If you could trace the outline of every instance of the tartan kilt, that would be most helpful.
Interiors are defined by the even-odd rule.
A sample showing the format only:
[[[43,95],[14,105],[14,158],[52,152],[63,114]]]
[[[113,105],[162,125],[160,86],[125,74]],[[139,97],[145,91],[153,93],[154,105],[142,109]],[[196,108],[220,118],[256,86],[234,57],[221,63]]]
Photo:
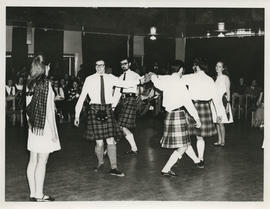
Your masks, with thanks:
[[[212,118],[212,114],[209,101],[193,101],[193,103],[198,113],[201,123],[201,127],[199,128],[197,128],[194,126],[195,122],[193,118],[188,114],[189,134],[191,135],[195,135],[203,137],[210,137],[217,134],[216,126],[215,125]]]
[[[97,140],[103,140],[112,137],[117,141],[118,141],[122,138],[123,134],[123,132],[117,122],[115,118],[113,113],[111,104],[91,104],[86,108],[88,108],[87,112],[88,112],[86,128],[84,135],[84,139],[85,138],[90,141]],[[108,117],[107,121],[105,122],[98,121],[95,116],[95,112],[99,110],[106,110]]]
[[[174,111],[167,113],[164,123],[164,131],[162,139],[160,141],[162,149],[163,148],[174,148],[187,147],[190,143],[190,138],[188,130],[188,125],[187,123],[185,111],[181,110],[179,111]]]
[[[125,127],[129,129],[135,128],[136,126],[136,118],[137,106],[137,102],[136,97],[131,97],[123,98],[121,97],[120,101],[117,108],[118,108],[118,123],[121,127]]]

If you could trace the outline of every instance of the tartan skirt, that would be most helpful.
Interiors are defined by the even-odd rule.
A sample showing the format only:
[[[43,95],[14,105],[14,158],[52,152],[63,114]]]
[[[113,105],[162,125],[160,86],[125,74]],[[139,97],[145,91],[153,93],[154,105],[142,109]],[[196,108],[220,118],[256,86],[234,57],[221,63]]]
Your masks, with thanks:
[[[186,115],[184,110],[179,110],[181,111],[174,111],[167,113],[166,118],[164,122],[164,131],[162,139],[160,141],[162,149],[163,148],[174,148],[187,147],[190,143],[190,139],[188,130],[188,126],[186,118]]]
[[[118,108],[118,122],[121,127],[125,127],[129,129],[135,128],[136,126],[136,120],[137,104],[136,97],[129,97],[125,98],[121,97],[120,101],[117,108]]]
[[[88,112],[86,128],[84,135],[84,139],[85,138],[90,141],[97,140],[103,140],[112,137],[117,141],[118,141],[122,138],[123,134],[123,132],[117,122],[115,118],[113,113],[111,104],[89,104],[87,112]],[[108,118],[107,121],[103,122],[96,119],[95,115],[98,110],[105,110],[107,114]]]
[[[193,118],[188,114],[189,134],[191,135],[195,135],[203,137],[210,137],[217,134],[216,126],[215,125],[212,118],[212,114],[209,101],[193,101],[193,103],[198,113],[201,123],[201,127],[199,128],[197,128],[194,126],[195,122]]]

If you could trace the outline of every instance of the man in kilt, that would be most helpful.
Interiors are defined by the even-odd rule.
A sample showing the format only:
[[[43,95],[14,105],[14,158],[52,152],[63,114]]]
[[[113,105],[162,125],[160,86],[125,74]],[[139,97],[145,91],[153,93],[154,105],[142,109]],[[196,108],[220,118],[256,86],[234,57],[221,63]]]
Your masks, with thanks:
[[[201,127],[199,129],[193,125],[194,121],[191,117],[188,118],[189,124],[189,135],[196,135],[197,140],[197,144],[198,158],[196,155],[192,147],[193,146],[189,146],[186,152],[187,154],[194,162],[199,168],[204,168],[204,156],[205,144],[204,137],[210,137],[217,134],[217,131],[214,123],[213,122],[213,117],[217,117],[217,122],[219,122],[221,118],[222,109],[222,105],[217,98],[217,93],[213,79],[205,73],[208,68],[206,63],[203,59],[199,58],[194,60],[193,67],[194,73],[191,74],[183,75],[182,80],[187,86],[196,109],[200,118],[201,123]],[[199,162],[197,161],[199,157]]]
[[[115,76],[111,74],[105,74],[105,62],[102,60],[98,60],[96,63],[96,73],[87,77],[84,83],[81,94],[76,105],[75,110],[75,116],[74,125],[78,127],[79,125],[79,118],[82,107],[87,94],[90,98],[88,110],[88,117],[86,130],[85,135],[86,139],[92,141],[96,141],[95,151],[98,161],[98,166],[93,170],[100,171],[104,166],[104,140],[106,141],[109,160],[110,161],[111,169],[109,173],[116,176],[125,176],[125,174],[117,169],[116,141],[121,136],[122,132],[118,124],[115,119],[112,108],[113,98],[112,93],[115,86],[126,88],[136,86],[140,82],[136,81],[124,81]]]
[[[183,69],[184,62],[177,60],[172,63],[171,71],[171,75],[163,77],[161,80],[157,75],[151,73],[151,80],[156,88],[160,89],[163,93],[163,105],[167,113],[164,123],[164,129],[163,136],[160,142],[162,148],[174,149],[174,151],[171,155],[169,159],[163,168],[161,172],[162,175],[172,177],[176,175],[171,169],[174,164],[180,159],[190,145],[190,138],[188,130],[187,117],[186,119],[187,112],[191,115],[196,122],[195,126],[198,128],[202,125],[201,124],[197,111],[194,106],[192,102],[191,97],[185,85],[181,80]]]
[[[118,116],[118,122],[124,133],[126,140],[128,141],[131,148],[130,150],[125,153],[128,154],[136,156],[138,152],[138,149],[134,139],[134,135],[132,134],[131,130],[135,128],[136,124],[137,99],[137,86],[135,87],[128,88],[123,89],[123,88],[118,89],[119,92],[120,90],[121,95],[120,100],[116,108],[117,108]],[[129,59],[130,58],[124,58],[124,59],[120,61],[121,68],[123,71],[123,73],[119,78],[123,80],[136,82],[140,79],[140,75],[130,69],[131,63]]]

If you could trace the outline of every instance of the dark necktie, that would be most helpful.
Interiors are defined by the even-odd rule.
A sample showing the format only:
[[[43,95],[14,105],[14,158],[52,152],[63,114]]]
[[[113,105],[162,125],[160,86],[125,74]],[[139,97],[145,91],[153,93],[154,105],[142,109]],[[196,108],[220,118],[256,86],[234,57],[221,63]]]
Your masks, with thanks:
[[[106,103],[105,98],[104,83],[104,79],[102,74],[100,77],[101,88],[100,86],[101,91],[100,89],[100,94],[101,104],[105,104]]]
[[[123,78],[123,82],[126,78],[126,72],[125,71]],[[120,93],[123,93],[123,88],[121,88],[120,91]]]

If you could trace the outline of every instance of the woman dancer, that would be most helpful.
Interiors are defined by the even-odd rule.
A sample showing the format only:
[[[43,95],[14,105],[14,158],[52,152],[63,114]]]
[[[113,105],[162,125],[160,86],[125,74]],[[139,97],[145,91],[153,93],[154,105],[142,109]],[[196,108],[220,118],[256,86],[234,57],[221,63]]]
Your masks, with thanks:
[[[28,84],[28,88],[34,91],[28,91],[34,95],[27,95],[27,106],[26,110],[29,128],[28,135],[28,141],[27,148],[30,152],[30,157],[27,169],[27,177],[30,190],[30,194],[29,201],[37,201],[39,202],[54,201],[54,198],[43,193],[43,188],[46,170],[47,161],[50,153],[61,149],[55,119],[55,114],[54,93],[50,83],[47,78],[50,67],[43,64],[43,57],[39,55],[33,60],[30,72],[30,78]]]
[[[218,99],[222,100],[224,110],[223,113],[222,118],[220,122],[215,124],[217,124],[218,138],[218,142],[213,143],[216,146],[220,146],[224,147],[225,145],[225,130],[224,123],[231,123],[233,122],[233,118],[232,111],[230,103],[231,94],[230,89],[230,81],[227,70],[222,61],[218,61],[216,65],[216,70],[217,76],[215,82],[215,83],[217,90],[218,95]],[[214,117],[214,122],[216,122],[215,119]]]
[[[167,113],[165,121],[165,126],[163,136],[161,140],[161,147],[166,148],[174,149],[174,151],[160,173],[164,176],[173,177],[178,175],[171,170],[171,169],[174,164],[179,160],[186,151],[190,143],[190,139],[188,130],[188,126],[186,116],[189,113],[193,117],[196,122],[195,126],[200,129],[201,123],[198,114],[192,102],[191,97],[184,83],[180,79],[182,75],[183,71],[183,67],[184,63],[178,59],[172,64],[171,75],[159,79],[157,75],[151,73],[151,80],[155,87],[163,91],[163,105],[165,108]]]

